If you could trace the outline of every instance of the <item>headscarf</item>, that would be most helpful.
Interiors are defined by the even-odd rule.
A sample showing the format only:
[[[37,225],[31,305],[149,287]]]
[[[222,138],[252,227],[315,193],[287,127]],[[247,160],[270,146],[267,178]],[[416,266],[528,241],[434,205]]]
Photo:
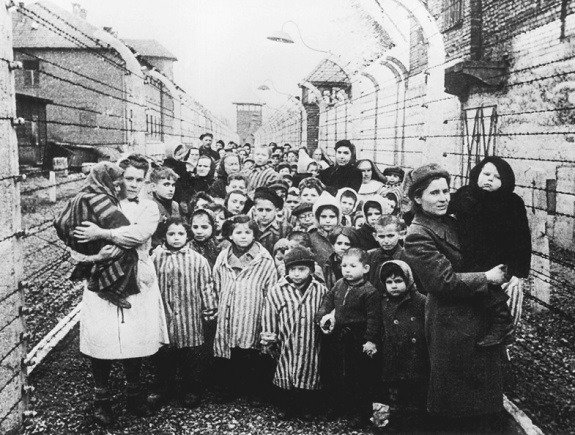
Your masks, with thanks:
[[[220,160],[217,167],[216,176],[217,179],[227,183],[227,179],[230,174],[228,174],[225,168],[225,161],[231,158],[233,158],[237,159],[240,164],[240,172],[241,170],[241,159],[239,155],[235,154],[227,154]]]
[[[479,189],[477,184],[478,178],[484,166],[488,163],[492,163],[497,169],[499,173],[501,182],[501,187],[494,193],[501,192],[501,194],[512,193],[515,187],[515,178],[514,173],[510,165],[506,161],[499,157],[495,156],[489,156],[485,158],[470,171],[469,185],[474,189]]]
[[[104,194],[112,198],[115,204],[119,203],[119,200],[114,182],[123,176],[124,170],[113,162],[104,161],[96,164],[92,168],[81,191],[84,192],[96,194]]]
[[[373,180],[378,181],[385,185],[386,180],[385,176],[383,174],[373,161],[369,159],[362,159],[358,161],[357,160],[356,167],[359,167],[359,164],[363,162],[368,162],[371,166],[372,172],[372,176],[371,180]]]

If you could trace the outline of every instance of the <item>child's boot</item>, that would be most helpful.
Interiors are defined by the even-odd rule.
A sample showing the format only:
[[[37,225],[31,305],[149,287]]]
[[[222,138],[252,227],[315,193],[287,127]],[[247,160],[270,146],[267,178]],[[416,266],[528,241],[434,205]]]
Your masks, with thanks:
[[[111,402],[108,390],[104,388],[95,388],[95,394],[94,411],[93,415],[95,420],[100,424],[104,426],[110,426],[114,420],[111,406]]]
[[[513,334],[514,328],[514,322],[506,303],[502,302],[489,307],[491,326],[489,332],[476,344],[481,347],[489,347],[504,344],[504,345],[511,344],[514,340]]]

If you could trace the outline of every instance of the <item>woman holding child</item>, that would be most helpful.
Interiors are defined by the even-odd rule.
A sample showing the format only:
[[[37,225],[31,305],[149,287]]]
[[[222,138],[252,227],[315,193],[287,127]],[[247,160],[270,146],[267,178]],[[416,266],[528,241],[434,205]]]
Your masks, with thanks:
[[[484,272],[466,272],[463,267],[463,257],[454,219],[447,215],[450,198],[450,175],[437,164],[428,164],[414,170],[411,175],[411,185],[408,192],[409,198],[414,202],[415,216],[407,234],[405,242],[406,261],[410,264],[422,285],[421,291],[428,294],[426,313],[426,332],[431,364],[431,372],[427,406],[430,413],[447,429],[463,433],[494,429],[503,410],[503,391],[502,368],[505,348],[501,345],[483,348],[476,344],[489,328],[487,318],[478,307],[478,302],[487,292],[488,284],[499,285],[505,281],[505,275],[500,265]]]

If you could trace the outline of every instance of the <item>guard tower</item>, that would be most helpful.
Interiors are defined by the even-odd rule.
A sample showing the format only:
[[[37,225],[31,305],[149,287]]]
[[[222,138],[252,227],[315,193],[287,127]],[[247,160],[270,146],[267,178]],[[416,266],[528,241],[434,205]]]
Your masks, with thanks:
[[[232,104],[236,105],[237,133],[239,137],[240,144],[249,143],[254,144],[254,133],[258,128],[262,126],[262,108],[263,104],[259,103],[245,103],[235,102]]]

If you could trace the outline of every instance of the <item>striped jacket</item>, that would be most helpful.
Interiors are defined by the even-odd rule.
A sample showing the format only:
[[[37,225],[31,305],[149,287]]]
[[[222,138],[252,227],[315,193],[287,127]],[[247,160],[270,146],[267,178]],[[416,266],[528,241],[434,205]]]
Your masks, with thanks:
[[[291,389],[296,388],[310,390],[317,390],[321,387],[319,370],[320,350],[320,332],[314,321],[314,317],[320,306],[322,299],[328,292],[327,288],[314,278],[303,295],[287,278],[282,278],[270,291],[266,297],[262,321],[262,343],[270,343],[277,342],[280,347],[280,353],[277,364],[273,383],[281,389]]]
[[[258,347],[261,327],[261,318],[265,295],[277,282],[277,274],[273,258],[260,244],[256,242],[259,251],[253,260],[242,270],[237,275],[229,264],[228,259],[232,246],[226,248],[218,257],[213,271],[214,277],[214,284],[219,301],[217,329],[214,341],[214,353],[216,357],[230,358],[232,348],[252,349]]]
[[[249,196],[253,199],[253,194],[256,188],[266,186],[268,186],[276,181],[280,180],[280,176],[270,165],[265,165],[261,166],[254,166],[250,171],[245,174],[248,179],[248,192]]]
[[[160,245],[153,252],[152,257],[157,273],[160,290],[164,303],[170,344],[178,348],[198,346],[204,344],[203,320],[213,320],[217,311],[217,298],[214,290],[210,267],[207,260],[188,245],[177,251],[172,251]]]

